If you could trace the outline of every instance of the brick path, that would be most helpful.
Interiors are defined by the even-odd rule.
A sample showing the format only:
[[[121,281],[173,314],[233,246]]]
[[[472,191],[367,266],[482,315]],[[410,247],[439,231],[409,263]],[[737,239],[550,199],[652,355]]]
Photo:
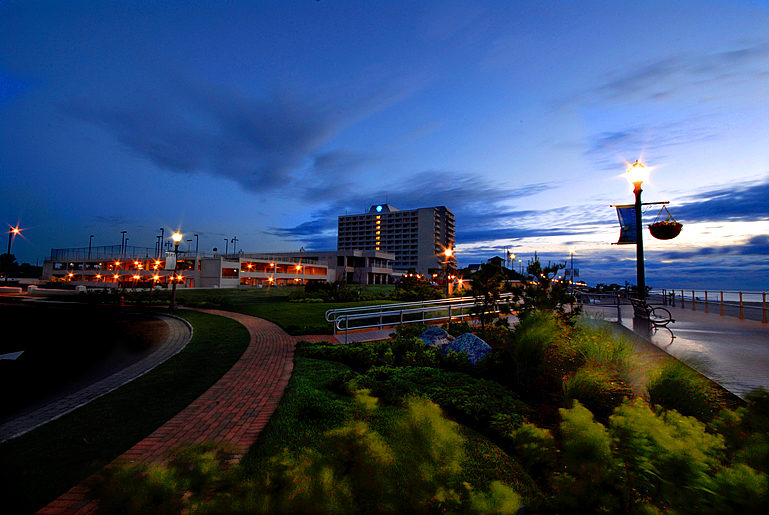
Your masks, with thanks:
[[[238,460],[255,441],[277,407],[292,372],[295,343],[300,340],[327,340],[331,338],[314,336],[291,337],[275,324],[251,316],[221,311],[200,309],[202,312],[231,318],[243,324],[251,335],[249,346],[235,365],[211,388],[176,416],[115,460],[112,464],[137,462],[151,464],[161,463],[169,449],[185,444],[213,441],[225,444],[233,450],[233,459]],[[43,515],[81,515],[93,513],[96,508],[96,503],[86,503],[84,499],[87,489],[81,483],[36,513]]]

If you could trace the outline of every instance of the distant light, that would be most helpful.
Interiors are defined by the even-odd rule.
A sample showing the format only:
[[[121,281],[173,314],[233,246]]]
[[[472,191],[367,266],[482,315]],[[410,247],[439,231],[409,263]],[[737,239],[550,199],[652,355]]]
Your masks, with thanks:
[[[182,235],[178,232],[177,232],[172,235],[172,237],[173,241],[178,244],[182,239]]]
[[[376,211],[379,212],[381,212],[383,208],[381,205],[377,205],[376,207]]]

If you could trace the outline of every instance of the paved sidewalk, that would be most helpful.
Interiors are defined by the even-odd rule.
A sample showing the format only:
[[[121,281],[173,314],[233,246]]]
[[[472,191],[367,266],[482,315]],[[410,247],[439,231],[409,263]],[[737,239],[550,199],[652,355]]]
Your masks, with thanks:
[[[243,324],[251,335],[249,346],[232,368],[211,388],[176,416],[115,460],[112,464],[127,463],[140,463],[155,464],[162,463],[168,451],[181,445],[212,441],[225,444],[233,450],[233,459],[238,461],[255,441],[277,407],[291,375],[295,343],[301,339],[314,340],[318,337],[291,337],[275,324],[251,316],[221,311],[201,309],[197,311],[231,318]],[[80,515],[94,513],[97,504],[85,502],[86,488],[81,483],[36,513],[43,515]]]
[[[192,328],[187,322],[179,318],[157,314],[153,316],[162,320],[166,323],[169,329],[169,335],[156,351],[134,364],[81,390],[24,415],[16,418],[0,426],[0,442],[17,437],[39,426],[56,419],[146,373],[182,350],[192,337]]]
[[[643,337],[660,349],[686,363],[733,393],[743,398],[749,392],[758,387],[769,388],[769,324],[758,321],[719,315],[718,311],[706,313],[702,310],[693,311],[689,302],[685,308],[666,306],[675,321],[666,328],[659,328],[651,334],[647,332]],[[585,311],[589,313],[601,313],[609,321],[617,321],[617,310],[615,306],[586,306]],[[642,328],[634,327],[632,306],[623,305],[621,309],[621,324],[634,332],[644,332]]]

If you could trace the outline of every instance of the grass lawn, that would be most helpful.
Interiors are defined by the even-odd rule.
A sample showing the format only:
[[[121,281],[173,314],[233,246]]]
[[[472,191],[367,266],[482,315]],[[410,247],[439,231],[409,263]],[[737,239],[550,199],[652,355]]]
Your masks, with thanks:
[[[224,308],[224,309],[266,319],[278,325],[290,334],[297,336],[315,334],[333,334],[332,324],[325,321],[325,312],[330,309],[383,304],[395,302],[384,300],[343,303],[304,303],[282,302],[267,302],[244,305],[236,305]]]
[[[194,329],[194,337],[184,350],[143,376],[104,396],[62,417],[19,437],[0,444],[0,495],[4,513],[32,513],[97,471],[162,425],[203,393],[231,368],[247,347],[249,339],[248,331],[236,321],[216,316],[182,310],[176,313],[190,322]]]

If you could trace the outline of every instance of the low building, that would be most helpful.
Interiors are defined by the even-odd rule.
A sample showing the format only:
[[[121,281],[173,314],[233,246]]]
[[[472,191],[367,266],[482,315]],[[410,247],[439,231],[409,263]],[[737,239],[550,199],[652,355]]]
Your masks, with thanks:
[[[240,253],[233,255],[181,252],[175,257],[173,250],[159,257],[157,249],[119,245],[88,248],[52,249],[50,258],[43,262],[43,280],[104,288],[133,288],[168,287],[174,279],[174,264],[176,264],[177,286],[191,288],[222,288],[304,285],[311,281],[332,282],[337,280],[358,284],[387,284],[391,282],[393,254],[374,251],[344,251],[269,253]]]
[[[188,252],[179,252],[177,257],[173,251],[157,257],[157,249],[120,246],[62,249],[52,249],[50,258],[43,263],[43,279],[48,281],[63,282],[90,287],[123,288],[133,288],[168,287],[174,279],[174,264],[176,268],[178,286],[192,288],[235,288],[239,286],[302,285],[312,281],[334,282],[337,273],[325,264],[309,258],[293,259],[289,256],[284,257],[246,254],[229,255]]]

